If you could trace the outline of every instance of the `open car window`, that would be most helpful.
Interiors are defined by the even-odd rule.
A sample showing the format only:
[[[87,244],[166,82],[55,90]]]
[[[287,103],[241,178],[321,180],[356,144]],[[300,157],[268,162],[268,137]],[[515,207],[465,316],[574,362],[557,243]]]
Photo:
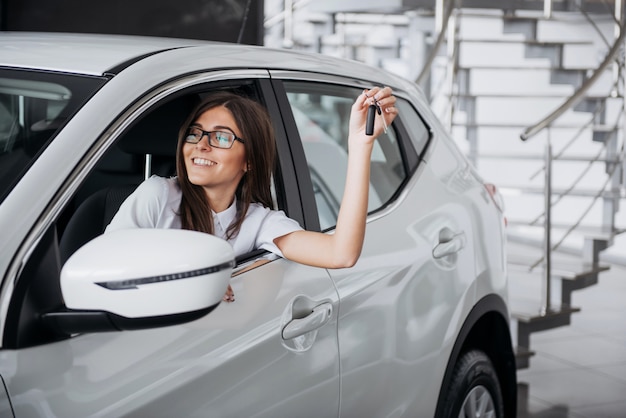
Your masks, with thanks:
[[[314,191],[321,229],[328,230],[336,224],[339,208],[344,190],[348,156],[348,133],[350,110],[355,98],[362,92],[359,88],[304,82],[285,82],[284,84],[292,111],[302,142]],[[401,149],[394,126],[378,137],[372,154],[368,212],[372,212],[384,206],[393,196],[407,177],[407,168],[402,156]]]
[[[30,313],[56,310],[63,304],[59,283],[60,268],[83,245],[102,234],[122,203],[146,177],[153,175],[168,177],[176,175],[175,161],[177,138],[180,127],[205,94],[216,89],[234,89],[240,94],[247,94],[252,98],[263,102],[263,97],[259,91],[256,81],[237,80],[237,84],[230,83],[201,85],[171,95],[136,117],[133,122],[101,156],[90,171],[78,175],[83,178],[81,185],[67,202],[65,207],[37,245],[17,280],[20,285],[13,294],[11,306],[7,315],[8,328],[3,343],[5,347],[17,348],[38,345],[60,338],[48,329]],[[266,251],[257,251],[238,257],[236,274],[273,259]],[[285,192],[280,180],[281,175],[278,170],[274,177],[273,196],[276,208],[280,208]],[[97,142],[98,132],[90,140]]]

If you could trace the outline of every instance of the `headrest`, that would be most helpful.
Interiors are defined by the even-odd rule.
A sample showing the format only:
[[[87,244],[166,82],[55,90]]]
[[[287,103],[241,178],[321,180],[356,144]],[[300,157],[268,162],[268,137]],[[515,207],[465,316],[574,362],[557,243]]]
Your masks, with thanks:
[[[133,154],[148,154],[166,156],[174,156],[176,153],[177,138],[180,127],[198,104],[200,99],[197,95],[185,95],[162,104],[150,111],[133,125],[120,141],[119,146],[123,151]]]

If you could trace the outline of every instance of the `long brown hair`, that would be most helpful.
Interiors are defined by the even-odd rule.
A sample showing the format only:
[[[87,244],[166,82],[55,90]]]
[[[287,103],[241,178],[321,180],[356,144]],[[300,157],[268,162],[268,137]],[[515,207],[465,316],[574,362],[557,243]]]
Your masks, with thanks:
[[[225,233],[228,240],[238,234],[246,214],[251,203],[259,203],[266,207],[272,207],[271,186],[271,176],[274,168],[275,148],[274,133],[268,112],[262,105],[251,99],[226,91],[219,91],[208,95],[194,110],[179,131],[176,161],[178,181],[182,191],[182,197],[179,211],[183,229],[194,230],[214,234],[213,218],[207,197],[202,187],[189,182],[182,149],[185,143],[184,139],[187,128],[206,111],[222,105],[231,112],[244,140],[245,154],[248,165],[248,170],[241,179],[236,191],[237,205],[236,217]]]

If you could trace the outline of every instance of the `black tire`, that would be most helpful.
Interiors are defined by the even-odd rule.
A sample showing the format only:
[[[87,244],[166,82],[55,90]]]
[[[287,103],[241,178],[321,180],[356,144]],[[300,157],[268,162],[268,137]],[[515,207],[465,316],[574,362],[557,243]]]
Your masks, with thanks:
[[[446,400],[443,417],[450,418],[462,418],[466,417],[481,418],[504,418],[504,409],[500,385],[494,368],[489,358],[483,351],[473,350],[463,354],[455,366],[451,382],[446,395]]]

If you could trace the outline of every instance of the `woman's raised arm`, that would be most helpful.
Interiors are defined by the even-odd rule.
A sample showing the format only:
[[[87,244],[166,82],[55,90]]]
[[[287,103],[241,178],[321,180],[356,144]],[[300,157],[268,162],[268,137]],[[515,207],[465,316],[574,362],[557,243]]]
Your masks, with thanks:
[[[389,87],[382,88],[376,87],[365,91],[357,97],[351,109],[348,144],[348,165],[344,192],[334,233],[329,234],[310,231],[298,231],[276,238],[274,242],[286,258],[304,264],[327,268],[341,268],[353,266],[359,258],[364,240],[370,176],[370,162],[374,141],[383,131],[385,126],[390,126],[397,114],[395,99]],[[368,107],[375,102],[380,108],[383,114],[376,116],[373,135],[366,135],[366,128]]]

